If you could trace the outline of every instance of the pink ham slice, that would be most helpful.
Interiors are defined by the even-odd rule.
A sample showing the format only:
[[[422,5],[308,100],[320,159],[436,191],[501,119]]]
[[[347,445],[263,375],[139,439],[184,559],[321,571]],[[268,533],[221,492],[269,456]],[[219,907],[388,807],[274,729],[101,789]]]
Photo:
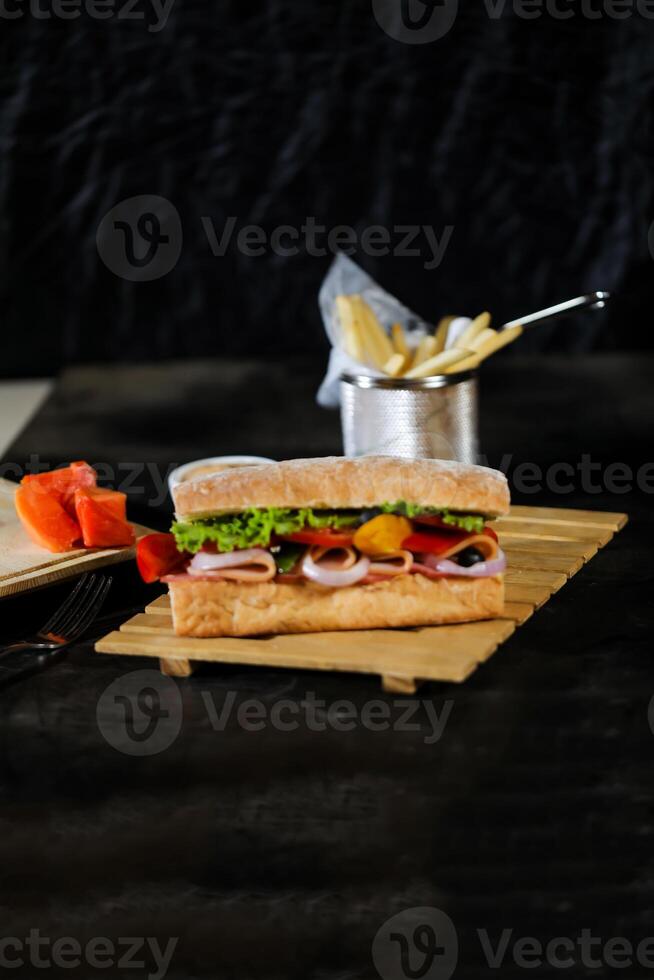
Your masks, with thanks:
[[[407,550],[398,549],[400,550],[383,555],[372,556],[368,574],[372,576],[393,576],[410,572],[413,564],[413,554]]]
[[[229,580],[251,583],[256,583],[270,581],[275,577],[277,571],[275,561],[271,553],[261,548],[254,548],[224,553],[199,552],[194,556],[187,569],[187,574],[194,578]]]

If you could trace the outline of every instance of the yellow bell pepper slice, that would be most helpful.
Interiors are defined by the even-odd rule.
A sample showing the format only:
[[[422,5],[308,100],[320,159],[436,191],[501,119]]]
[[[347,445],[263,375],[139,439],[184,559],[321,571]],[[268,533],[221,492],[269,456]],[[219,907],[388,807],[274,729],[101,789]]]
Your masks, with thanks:
[[[401,548],[402,542],[411,534],[413,529],[410,521],[405,517],[389,514],[381,514],[361,525],[354,534],[353,543],[358,550],[367,555],[381,555],[395,551]]]

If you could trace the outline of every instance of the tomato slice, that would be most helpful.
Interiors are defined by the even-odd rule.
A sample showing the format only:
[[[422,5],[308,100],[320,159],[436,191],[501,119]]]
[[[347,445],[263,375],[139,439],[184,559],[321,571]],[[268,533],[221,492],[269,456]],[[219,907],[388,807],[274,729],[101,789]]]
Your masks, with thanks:
[[[346,547],[351,545],[353,540],[354,534],[350,532],[339,531],[331,529],[306,529],[288,535],[284,535],[282,539],[304,544],[321,546],[326,547]]]
[[[181,571],[189,556],[177,549],[174,535],[167,533],[154,533],[140,538],[137,543],[136,556],[137,565],[142,578],[147,583],[152,583],[166,575]]]
[[[445,524],[440,516],[436,515],[420,515],[418,516],[412,517],[412,521],[415,523],[431,526],[448,530],[452,528],[452,525]]]
[[[496,532],[489,526],[484,526],[482,533],[493,538],[498,543],[498,536]]]

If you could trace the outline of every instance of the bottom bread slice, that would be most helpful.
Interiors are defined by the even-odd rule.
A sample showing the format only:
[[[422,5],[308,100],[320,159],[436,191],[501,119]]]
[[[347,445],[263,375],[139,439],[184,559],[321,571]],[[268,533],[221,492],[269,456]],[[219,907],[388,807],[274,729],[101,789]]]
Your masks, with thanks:
[[[485,578],[454,577],[431,579],[420,574],[399,575],[383,582],[329,589],[307,582],[281,584],[273,582],[250,584],[225,581],[182,579],[169,584],[175,634],[200,637],[223,636],[248,636],[271,633],[292,633],[435,625],[492,618],[502,613],[504,600],[504,584],[502,575]]]

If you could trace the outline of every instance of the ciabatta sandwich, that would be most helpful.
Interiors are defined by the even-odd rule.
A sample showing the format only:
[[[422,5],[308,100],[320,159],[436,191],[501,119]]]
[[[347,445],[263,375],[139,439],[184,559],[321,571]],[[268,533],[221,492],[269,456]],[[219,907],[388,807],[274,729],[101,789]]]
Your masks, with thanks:
[[[333,457],[287,461],[233,470],[178,485],[174,491],[176,517],[171,536],[155,535],[140,540],[138,562],[146,581],[161,578],[169,586],[175,632],[202,637],[419,626],[485,619],[499,615],[503,609],[505,559],[489,522],[509,510],[509,493],[505,476],[491,469],[445,461],[368,456],[354,459]]]

